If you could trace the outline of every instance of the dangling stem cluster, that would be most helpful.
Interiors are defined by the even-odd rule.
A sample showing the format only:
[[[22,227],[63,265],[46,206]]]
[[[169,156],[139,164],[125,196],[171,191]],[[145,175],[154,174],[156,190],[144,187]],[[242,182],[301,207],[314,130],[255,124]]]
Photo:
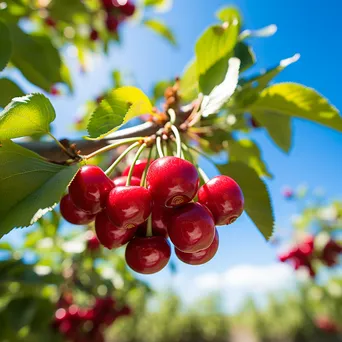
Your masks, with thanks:
[[[140,186],[146,187],[146,179],[148,168],[149,168],[152,156],[152,152],[154,148],[154,146],[152,146],[149,151],[149,154],[147,159],[147,163],[142,175]]]
[[[141,154],[147,146],[147,144],[145,143],[143,143],[138,150],[134,158],[132,163],[127,177],[126,186],[129,186],[130,184],[133,173],[133,172],[135,165]]]

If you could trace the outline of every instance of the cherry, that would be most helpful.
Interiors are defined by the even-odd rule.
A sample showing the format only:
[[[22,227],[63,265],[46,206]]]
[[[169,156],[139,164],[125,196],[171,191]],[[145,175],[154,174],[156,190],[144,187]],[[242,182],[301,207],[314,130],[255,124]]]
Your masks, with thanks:
[[[115,6],[113,2],[113,0],[101,0],[102,2],[103,7],[107,10],[110,10],[114,8]]]
[[[114,188],[114,184],[105,174],[102,169],[96,166],[92,165],[82,166],[71,183],[69,187],[69,192],[71,199],[75,205],[77,207],[89,213],[94,214],[100,212],[105,205],[107,196],[110,190]]]
[[[60,91],[56,86],[52,86],[50,90],[50,94],[54,96],[60,95]]]
[[[108,30],[108,31],[113,32],[117,32],[118,24],[119,26],[119,21],[116,16],[110,13],[107,14],[106,22],[106,26]]]
[[[113,180],[114,185],[117,186],[126,186],[126,182],[128,177],[126,176],[118,176],[120,177],[115,177]],[[134,177],[134,175],[131,179],[131,186],[140,186],[140,182],[141,182],[140,178]]]
[[[171,254],[171,250],[169,242],[164,238],[160,236],[155,236],[151,237],[146,237],[142,238],[138,237],[130,241],[127,246],[125,254],[125,258],[127,263],[130,268],[139,273],[146,274],[152,274],[157,272],[164,268],[167,264],[170,258]]]
[[[120,11],[125,15],[128,16],[132,16],[134,14],[135,10],[135,5],[129,1],[128,0],[126,4],[119,7]]]
[[[93,29],[92,29],[90,33],[90,40],[94,41],[98,40],[99,36],[99,34],[97,30]]]
[[[215,236],[213,241],[211,245],[207,248],[203,250],[193,253],[185,253],[175,248],[175,252],[178,258],[185,263],[192,265],[200,265],[206,263],[212,259],[216,253],[218,249],[219,243],[219,236],[217,230],[215,230]]]
[[[95,219],[95,215],[87,213],[84,211],[76,207],[72,201],[69,194],[68,196],[68,194],[64,196],[63,197],[60,203],[60,212],[64,219],[70,223],[77,225],[83,225],[87,224],[91,222]]]
[[[199,178],[198,173],[194,165],[187,161],[176,157],[164,157],[154,161],[150,166],[147,175],[147,184],[153,199],[156,204],[168,207],[175,207],[190,202],[195,196],[197,192],[199,184]]]
[[[143,173],[147,165],[148,160],[146,159],[142,159],[144,160],[138,160],[135,165],[133,169],[133,176],[138,178],[142,178]],[[130,168],[130,166],[127,166],[122,173],[122,176],[128,176]],[[149,162],[152,163],[152,160]]]
[[[179,208],[175,209],[168,225],[168,232],[171,240],[177,249],[186,253],[194,253],[208,248],[213,242],[215,235],[215,224],[211,214],[207,208],[198,203],[189,203]]]
[[[90,251],[97,251],[100,247],[100,242],[99,240],[93,232],[89,231],[90,234],[87,237],[87,250]]]
[[[168,237],[168,235],[167,226],[170,219],[170,215],[172,215],[173,209],[171,209],[154,205],[152,209],[152,233],[153,235],[162,236],[166,238]],[[138,228],[136,235],[140,236],[145,237],[147,232],[147,222],[146,222],[141,225]]]
[[[125,229],[134,228],[145,222],[151,212],[152,206],[152,201],[151,196],[148,190],[139,186],[120,186],[113,189],[108,195],[106,211],[110,220],[112,221],[114,225],[120,229]]]
[[[206,206],[210,210],[213,215],[216,225],[224,225],[232,223],[242,214],[244,205],[244,199],[243,194],[239,186],[232,178],[225,176],[217,176],[210,180],[199,189],[198,194],[198,202]]]
[[[55,20],[51,17],[47,17],[45,20],[45,24],[53,28],[55,28],[57,24]]]
[[[129,229],[125,230],[123,229],[119,229],[115,226],[113,224],[109,219],[105,211],[103,211],[96,215],[95,228],[97,236],[102,245],[109,249],[118,248],[124,245],[133,238],[135,233],[136,229]]]

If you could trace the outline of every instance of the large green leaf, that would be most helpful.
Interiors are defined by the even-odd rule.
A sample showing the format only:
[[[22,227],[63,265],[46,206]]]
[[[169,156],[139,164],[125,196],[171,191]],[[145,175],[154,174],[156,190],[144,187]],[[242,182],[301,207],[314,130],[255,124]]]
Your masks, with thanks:
[[[10,139],[26,136],[29,136],[38,133],[48,133],[50,124],[55,118],[55,112],[53,107],[49,100],[44,95],[36,93],[37,94],[31,94],[21,97],[14,98],[11,102],[0,114],[0,141]]]
[[[13,45],[13,51],[11,61],[21,72],[26,77],[28,81],[49,92],[51,88],[55,83],[64,82],[63,78],[66,74],[65,70],[66,66],[62,64],[60,55],[57,49],[53,46],[49,37],[38,35],[30,35],[25,33],[17,25],[11,25],[10,29]]]
[[[265,112],[253,112],[252,115],[260,125],[266,129],[270,137],[278,147],[282,149],[285,153],[290,151],[292,140],[292,122],[291,117],[284,115],[277,114],[273,113],[270,115]]]
[[[232,177],[240,186],[243,192],[245,200],[245,210],[246,212],[259,230],[267,240],[273,235],[274,219],[273,211],[268,190],[264,182],[259,177],[255,170],[240,162],[231,162],[226,165],[216,165],[222,174]]]
[[[2,71],[6,66],[10,59],[12,51],[12,43],[9,30],[8,29],[6,25],[1,21],[0,22],[0,48],[1,46],[0,55],[0,71]]]
[[[248,139],[243,139],[239,140],[233,140],[229,141],[228,147],[229,151],[229,160],[236,162],[242,162],[253,168],[257,172],[259,176],[263,176],[272,177],[265,163],[262,158],[260,149],[256,143]]]
[[[195,47],[196,55],[197,74],[199,76],[205,73],[220,60],[233,50],[237,42],[239,31],[239,16],[231,16],[231,17],[221,25],[215,25],[208,28],[198,40]]]
[[[101,139],[112,132],[118,129],[122,125],[133,118],[141,115],[151,113],[152,109],[152,105],[148,97],[138,88],[127,86],[110,91],[101,102],[97,108],[93,113],[91,117],[87,128],[90,138],[97,139]]]
[[[42,216],[53,208],[59,201],[68,185],[71,181],[78,170],[79,165],[65,166],[59,165],[48,162],[35,153],[8,140],[2,142],[0,149],[0,193],[3,194],[0,198],[0,238],[16,227],[26,227],[33,224]]]
[[[173,45],[177,45],[176,40],[173,33],[169,27],[164,23],[160,20],[154,19],[147,19],[143,21],[144,25],[151,29],[155,32],[160,35]]]
[[[196,60],[192,60],[186,67],[180,80],[180,94],[183,100],[187,102],[189,102],[193,100],[198,96],[199,92],[198,83],[197,73]]]
[[[256,60],[256,57],[253,50],[251,46],[249,46],[243,42],[238,42],[235,47],[234,50],[234,56],[240,59],[241,63],[240,70],[242,72],[248,69],[254,65]]]
[[[279,84],[273,85],[263,90],[257,100],[248,107],[248,110],[253,113],[264,113],[268,115],[276,114],[285,115],[292,117],[297,117],[313,121],[342,132],[342,119],[337,109],[328,102],[324,97],[314,90],[299,84],[293,83],[281,83]]]
[[[225,22],[230,22],[235,19],[237,18],[239,23],[239,28],[240,28],[242,21],[241,15],[240,11],[236,8],[231,6],[227,6],[222,8],[216,12],[216,17],[222,21]]]
[[[18,85],[9,79],[7,78],[3,78],[1,79],[0,80],[0,90],[1,88],[0,97],[0,108],[4,108],[7,104],[9,104],[14,97],[18,97],[26,95],[24,93]]]

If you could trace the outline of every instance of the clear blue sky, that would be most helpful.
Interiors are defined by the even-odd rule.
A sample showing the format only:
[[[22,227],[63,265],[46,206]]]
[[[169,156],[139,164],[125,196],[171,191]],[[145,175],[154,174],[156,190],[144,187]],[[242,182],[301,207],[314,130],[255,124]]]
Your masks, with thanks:
[[[225,5],[233,4],[239,7],[243,14],[245,28],[256,29],[273,23],[278,26],[278,34],[268,39],[253,39],[252,43],[258,58],[257,69],[267,68],[276,64],[281,60],[299,52],[302,58],[282,73],[277,80],[298,82],[314,88],[324,95],[338,108],[342,108],[342,96],[340,82],[342,75],[341,17],[342,9],[342,2],[338,0],[289,0],[285,1],[263,0],[238,0],[234,1],[212,0],[175,0],[174,10],[161,16],[173,30],[179,43],[179,48],[173,48],[142,26],[128,25],[122,30],[123,42],[121,47],[115,46],[111,48],[109,57],[95,61],[94,70],[85,75],[80,75],[76,63],[70,59],[75,81],[76,95],[53,100],[58,116],[56,122],[55,131],[58,137],[70,136],[69,128],[71,115],[76,117],[81,105],[88,99],[96,96],[110,84],[111,72],[114,68],[134,74],[136,84],[148,92],[155,81],[180,75],[184,67],[194,54],[194,43],[202,31],[216,20],[214,14],[217,9]],[[289,217],[294,213],[294,205],[284,202],[280,194],[281,187],[286,184],[294,186],[304,182],[311,186],[323,186],[329,197],[342,197],[341,177],[342,161],[341,155],[342,135],[326,128],[305,121],[294,120],[294,146],[288,155],[284,154],[273,145],[263,131],[256,133],[255,138],[262,147],[263,155],[275,177],[272,181],[268,181],[274,205],[277,224],[281,227],[289,227]],[[191,277],[208,272],[222,272],[238,264],[261,265],[271,264],[275,257],[275,251],[263,239],[246,215],[229,227],[220,227],[221,247],[216,257],[209,264],[195,268],[177,262],[179,272]],[[152,282],[159,283],[168,278],[168,270],[150,278]],[[216,171],[209,167],[207,171],[212,176]],[[33,91],[27,87],[26,91]]]

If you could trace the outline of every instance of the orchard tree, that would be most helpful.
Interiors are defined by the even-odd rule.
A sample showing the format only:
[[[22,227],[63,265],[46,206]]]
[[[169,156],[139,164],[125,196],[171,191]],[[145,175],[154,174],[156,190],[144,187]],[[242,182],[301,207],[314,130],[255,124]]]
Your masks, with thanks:
[[[125,264],[137,272],[148,274],[158,272],[169,263],[172,242],[177,258],[191,265],[203,264],[213,258],[219,246],[218,226],[230,225],[245,211],[265,238],[269,239],[273,233],[274,219],[271,201],[263,177],[272,177],[258,146],[251,138],[236,138],[236,131],[248,133],[255,129],[265,129],[274,143],[286,153],[291,147],[291,118],[300,117],[342,131],[342,121],[336,108],[314,90],[295,83],[270,84],[274,77],[298,59],[298,55],[285,59],[264,73],[244,78],[244,72],[254,65],[256,59],[248,38],[267,37],[275,32],[274,25],[255,31],[243,30],[240,13],[236,9],[228,7],[218,11],[216,23],[204,31],[195,44],[195,55],[181,77],[156,83],[151,99],[142,90],[130,85],[116,87],[103,94],[88,107],[96,107],[74,126],[78,129],[87,128],[86,137],[80,141],[71,137],[58,141],[49,130],[57,114],[50,102],[41,92],[13,98],[0,115],[0,177],[1,207],[0,238],[15,228],[34,226],[26,235],[25,248],[32,248],[36,257],[36,265],[28,265],[17,258],[23,255],[5,243],[10,255],[2,264],[7,283],[15,283],[13,290],[4,297],[4,311],[21,310],[27,303],[27,313],[20,324],[8,317],[3,318],[8,327],[0,332],[36,341],[38,336],[46,340],[43,333],[36,328],[43,317],[47,320],[46,329],[52,333],[58,329],[57,337],[77,341],[83,338],[102,342],[104,329],[120,315],[129,311],[124,300],[115,302],[111,294],[124,298],[128,289],[148,291],[146,285],[134,279]],[[76,10],[57,12],[59,1],[43,2],[43,16],[22,1],[11,2],[2,10],[0,39],[9,47],[1,52],[2,69],[9,61],[32,82],[48,92],[56,82],[69,82],[61,76],[62,65],[59,53],[53,44],[59,48],[71,40],[80,50],[91,49],[94,40],[106,49],[107,40],[97,20],[104,17],[108,29],[108,18],[116,17],[123,8],[114,5],[114,0],[108,5],[108,1],[77,1]],[[35,47],[20,40],[22,35],[31,37],[29,41],[43,40],[38,34],[23,32],[18,24],[23,15],[30,17],[36,29],[47,24],[53,33],[45,46],[56,58],[49,58],[49,69],[44,69],[41,55],[17,64],[16,52],[24,59],[35,51]],[[221,175],[210,180],[199,165],[200,155],[214,163]],[[85,233],[62,232],[60,214],[68,223],[87,227]],[[148,25],[174,41],[166,29],[150,20]],[[99,33],[100,41],[92,30],[85,37],[76,39],[84,33],[81,29],[84,22]],[[110,307],[111,316],[105,318],[100,315],[102,305]],[[18,141],[13,139],[38,135],[39,141]],[[215,163],[212,157],[219,153],[226,158],[220,163]],[[20,94],[6,83],[0,88]],[[145,1],[146,5],[155,5],[163,1]],[[51,313],[56,309],[56,298],[59,298],[54,321]],[[123,255],[120,247],[128,244]],[[16,50],[28,47],[28,53]],[[57,74],[47,80],[50,71]],[[128,128],[123,126],[129,122],[134,125]],[[23,71],[23,65],[28,68],[29,74]],[[89,297],[95,303],[89,307]],[[115,86],[119,85],[117,72]],[[94,2],[94,14],[90,9]]]

